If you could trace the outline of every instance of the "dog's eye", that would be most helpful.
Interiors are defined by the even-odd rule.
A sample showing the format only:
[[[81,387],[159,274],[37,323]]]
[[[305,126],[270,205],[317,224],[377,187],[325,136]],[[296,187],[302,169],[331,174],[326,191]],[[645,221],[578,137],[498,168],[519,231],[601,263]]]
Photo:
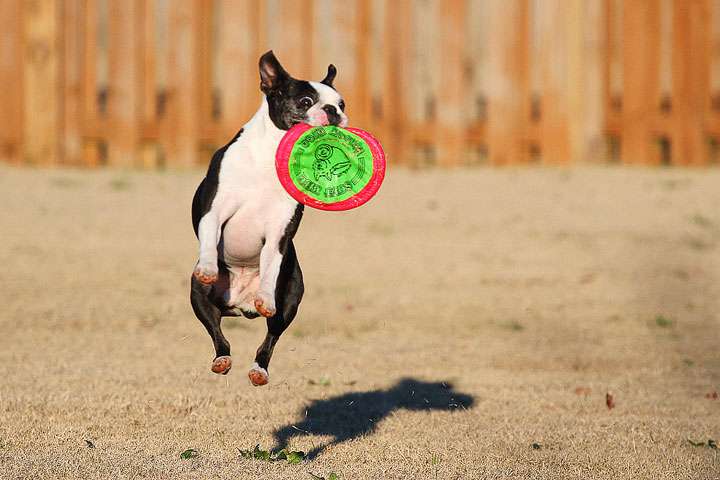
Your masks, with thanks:
[[[345,104],[343,100],[340,100],[339,104],[338,104],[341,111],[344,111],[345,109]]]
[[[297,100],[297,105],[305,109],[308,109],[313,106],[314,102],[313,99],[307,96],[304,96]]]

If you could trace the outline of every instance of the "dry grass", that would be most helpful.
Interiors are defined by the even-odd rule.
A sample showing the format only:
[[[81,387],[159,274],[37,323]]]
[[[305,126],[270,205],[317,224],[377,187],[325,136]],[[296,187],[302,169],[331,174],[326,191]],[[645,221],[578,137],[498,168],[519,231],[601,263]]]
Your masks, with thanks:
[[[190,199],[202,172],[153,173],[0,168],[0,261],[0,478],[303,478],[335,472],[342,479],[595,479],[720,478],[720,453],[708,447],[694,447],[687,442],[720,441],[720,401],[706,398],[706,392],[720,389],[720,170],[523,169],[420,172],[392,170],[377,198],[361,209],[343,213],[307,212],[296,241],[308,289],[298,317],[276,348],[269,387],[252,388],[244,375],[265,332],[262,320],[225,320],[233,351],[236,367],[227,378],[210,373],[211,341],[189,308],[188,279],[197,256],[189,215]],[[276,448],[279,440],[315,456],[298,465],[240,458],[237,449]],[[179,454],[192,447],[199,457],[182,460]],[[608,390],[615,396],[615,409],[604,406]]]

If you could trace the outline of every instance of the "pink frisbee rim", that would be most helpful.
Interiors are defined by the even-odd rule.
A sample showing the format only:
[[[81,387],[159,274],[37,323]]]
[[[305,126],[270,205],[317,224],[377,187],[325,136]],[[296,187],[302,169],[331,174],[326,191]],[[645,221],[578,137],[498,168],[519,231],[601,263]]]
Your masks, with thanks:
[[[289,195],[299,202],[314,208],[327,211],[343,211],[359,207],[371,199],[379,189],[384,179],[386,164],[385,154],[378,140],[366,131],[350,127],[344,129],[361,137],[369,145],[373,160],[373,174],[364,188],[358,193],[343,201],[329,203],[318,200],[308,195],[299,189],[292,180],[289,170],[289,161],[293,148],[299,137],[309,130],[315,127],[302,123],[294,126],[288,131],[281,140],[276,153],[276,160],[275,164],[278,177],[282,185]]]

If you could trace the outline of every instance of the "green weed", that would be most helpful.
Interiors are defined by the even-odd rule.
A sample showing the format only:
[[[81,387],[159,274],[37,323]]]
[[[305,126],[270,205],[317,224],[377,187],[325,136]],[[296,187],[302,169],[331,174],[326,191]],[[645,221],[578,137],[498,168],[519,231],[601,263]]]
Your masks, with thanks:
[[[65,177],[58,177],[50,179],[50,185],[61,188],[75,188],[79,186],[79,182],[77,180]]]
[[[712,244],[703,240],[703,239],[696,237],[691,237],[687,239],[687,243],[692,249],[699,250],[705,250],[713,246]]]
[[[238,448],[239,453],[241,457],[259,459],[271,462],[286,460],[288,464],[296,464],[301,462],[304,458],[305,454],[301,451],[289,451],[285,449],[281,450],[275,457],[269,451],[260,449],[258,444],[253,450],[242,450]]]
[[[240,329],[247,330],[248,326],[244,323],[237,319],[234,318],[224,319],[224,325],[226,328],[233,329]]]
[[[322,477],[314,474],[310,472],[307,473],[314,479],[312,480],[326,480],[325,477]],[[331,472],[327,480],[341,480],[339,476],[334,473]]]
[[[313,385],[328,386],[330,383],[330,379],[325,377],[321,378],[317,383],[315,380],[311,379],[307,380],[309,385]]]
[[[703,228],[707,228],[711,227],[713,223],[711,220],[704,216],[700,213],[696,213],[693,217],[693,222],[698,226]]]
[[[369,225],[367,229],[369,233],[375,234],[377,235],[386,237],[391,236],[395,233],[395,229],[393,225],[385,224],[376,222]]]
[[[126,179],[117,178],[112,180],[109,184],[112,189],[118,191],[124,191],[129,190],[132,186],[131,182]]]
[[[664,189],[672,191],[681,188],[685,188],[691,186],[693,182],[688,177],[684,179],[670,179],[661,181],[660,184]]]
[[[712,439],[710,439],[706,442],[695,442],[691,440],[688,439],[687,442],[691,444],[694,447],[702,447],[706,446],[714,450],[718,450],[718,446],[716,442]]]
[[[659,313],[654,320],[655,325],[661,328],[668,328],[674,326],[677,322],[676,317],[667,317]]]
[[[515,320],[510,320],[502,325],[502,328],[506,330],[513,331],[521,331],[525,328],[524,327],[519,321]]]
[[[180,458],[185,459],[198,457],[199,455],[198,451],[194,449],[187,449],[180,454]]]

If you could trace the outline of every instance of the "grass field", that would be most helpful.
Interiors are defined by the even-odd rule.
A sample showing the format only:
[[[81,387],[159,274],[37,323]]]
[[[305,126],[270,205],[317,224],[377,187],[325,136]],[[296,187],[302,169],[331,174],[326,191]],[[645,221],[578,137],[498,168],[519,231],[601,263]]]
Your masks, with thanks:
[[[262,320],[224,319],[224,329],[233,347],[234,369],[227,377],[211,374],[212,345],[189,305],[189,278],[197,258],[189,212],[191,197],[204,172],[146,173],[114,170],[84,171],[3,166],[0,176],[0,478],[111,478],[308,479],[336,474],[340,479],[720,479],[720,452],[707,444],[720,441],[720,401],[706,395],[720,389],[720,170],[587,168],[567,169],[490,169],[420,172],[392,168],[377,197],[361,209],[337,214],[307,210],[296,241],[307,291],[297,318],[275,348],[268,387],[252,388],[245,376],[266,330]],[[298,450],[309,454],[301,464],[243,458],[238,452],[255,448]],[[197,450],[196,458],[180,458],[187,449]],[[605,406],[608,391],[616,406]]]

